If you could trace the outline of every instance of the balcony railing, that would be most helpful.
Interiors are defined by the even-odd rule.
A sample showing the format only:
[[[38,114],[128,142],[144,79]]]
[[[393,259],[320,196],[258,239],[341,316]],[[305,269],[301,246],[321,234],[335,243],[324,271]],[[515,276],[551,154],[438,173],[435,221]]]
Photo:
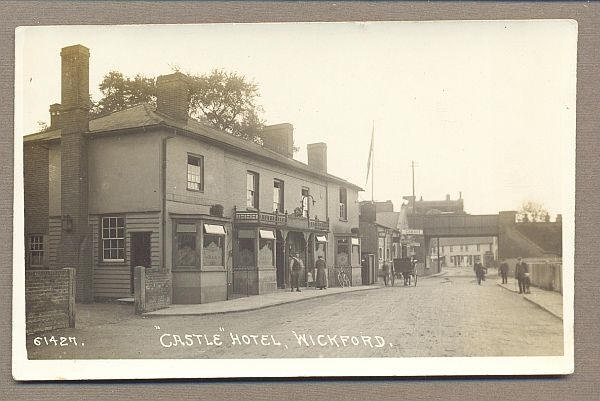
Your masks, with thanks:
[[[291,229],[298,229],[303,230],[305,229],[319,231],[329,231],[329,222],[323,220],[313,219],[291,215],[258,211],[235,211],[234,216],[235,223],[243,223],[267,225],[268,226],[285,227]]]

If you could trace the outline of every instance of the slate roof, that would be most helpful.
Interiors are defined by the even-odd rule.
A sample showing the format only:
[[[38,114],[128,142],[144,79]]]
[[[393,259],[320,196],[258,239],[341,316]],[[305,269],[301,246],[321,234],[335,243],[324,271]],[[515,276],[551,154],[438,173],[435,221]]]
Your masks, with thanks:
[[[209,141],[243,153],[249,153],[269,160],[276,163],[331,181],[362,191],[362,188],[339,177],[313,169],[306,164],[273,151],[253,142],[216,130],[192,118],[188,118],[186,122],[177,121],[155,111],[153,107],[145,103],[90,120],[89,129],[93,136],[115,131],[165,125],[183,130],[200,140]],[[56,129],[24,136],[24,142],[39,140],[46,140],[59,139],[61,135],[61,129]]]
[[[398,212],[376,212],[376,223],[383,226],[394,229],[398,229],[398,221],[400,213]]]

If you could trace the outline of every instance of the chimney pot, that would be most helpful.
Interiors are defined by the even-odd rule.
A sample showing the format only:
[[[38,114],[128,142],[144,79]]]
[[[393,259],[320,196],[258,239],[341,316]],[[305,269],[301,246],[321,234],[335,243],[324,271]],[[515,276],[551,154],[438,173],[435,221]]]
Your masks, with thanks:
[[[50,113],[50,128],[59,128],[60,121],[60,117],[61,105],[57,103],[50,105],[49,111]]]
[[[156,82],[157,112],[180,122],[187,122],[189,115],[190,94],[189,87],[189,77],[179,71],[172,74],[159,76]]]
[[[308,166],[320,172],[327,173],[327,145],[323,141],[318,143],[307,144],[308,162]]]

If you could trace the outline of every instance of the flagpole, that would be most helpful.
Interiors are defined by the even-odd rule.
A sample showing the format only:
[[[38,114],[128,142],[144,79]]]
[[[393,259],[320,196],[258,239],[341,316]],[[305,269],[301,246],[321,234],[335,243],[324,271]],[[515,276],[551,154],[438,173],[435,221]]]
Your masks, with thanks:
[[[372,148],[371,169],[372,187],[372,202],[374,205],[374,121],[373,119],[372,130]]]

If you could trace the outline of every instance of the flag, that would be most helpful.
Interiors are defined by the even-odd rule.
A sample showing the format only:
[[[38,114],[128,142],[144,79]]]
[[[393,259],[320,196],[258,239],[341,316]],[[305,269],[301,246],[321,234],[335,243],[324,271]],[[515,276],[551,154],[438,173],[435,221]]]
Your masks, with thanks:
[[[369,153],[367,166],[367,170],[365,186],[366,187],[368,180],[369,175],[372,162],[373,153],[374,149],[374,122],[372,132],[371,141]]]

